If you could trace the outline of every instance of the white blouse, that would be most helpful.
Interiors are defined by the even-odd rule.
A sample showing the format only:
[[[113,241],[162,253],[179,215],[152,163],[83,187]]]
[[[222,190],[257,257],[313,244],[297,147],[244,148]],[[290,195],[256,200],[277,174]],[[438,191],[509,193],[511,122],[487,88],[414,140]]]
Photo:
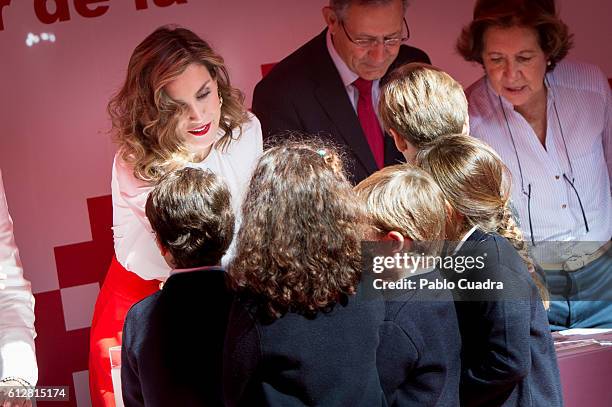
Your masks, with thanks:
[[[152,185],[134,177],[132,167],[125,163],[117,153],[114,160],[111,185],[112,189],[114,246],[117,259],[122,266],[146,280],[156,279],[164,281],[169,277],[170,269],[159,252],[155,242],[153,232],[145,214],[145,205],[149,192],[153,189]],[[232,206],[236,215],[236,224],[235,231],[237,231],[240,223],[240,207],[252,173],[263,150],[262,133],[260,122],[255,116],[249,113],[249,121],[242,126],[242,134],[239,140],[232,141],[225,152],[214,147],[209,154],[202,162],[188,164],[192,167],[210,170],[225,181],[232,195]],[[234,242],[221,262],[226,265],[232,255]],[[238,137],[237,128],[232,136]]]

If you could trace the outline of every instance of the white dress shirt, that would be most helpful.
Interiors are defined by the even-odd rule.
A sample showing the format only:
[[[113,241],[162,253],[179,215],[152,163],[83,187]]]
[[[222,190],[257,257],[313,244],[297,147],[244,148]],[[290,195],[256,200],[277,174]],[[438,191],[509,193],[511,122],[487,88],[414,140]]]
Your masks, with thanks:
[[[328,29],[326,36],[326,43],[329,54],[341,78],[348,96],[355,111],[357,114],[357,105],[359,96],[359,92],[352,83],[360,77],[356,73],[350,70],[350,69],[338,53],[334,46],[330,32]],[[376,113],[379,118],[380,123],[380,117],[378,114],[378,106],[380,98],[380,79],[372,81],[372,102]]]
[[[612,173],[612,104],[609,84],[602,72],[595,66],[580,63],[560,62],[554,70],[546,75],[547,97],[547,124],[545,146],[540,142],[532,128],[522,115],[518,113],[508,101],[496,94],[485,76],[471,86],[466,92],[468,96],[471,134],[492,146],[500,155],[512,174],[512,201],[518,212],[521,228],[527,239],[531,241],[528,212],[528,199],[525,193],[531,184],[531,217],[535,242],[550,241],[588,241],[607,242],[612,234],[612,206],[610,180]],[[554,262],[562,261],[572,254],[567,244],[564,253],[546,255],[539,261]],[[589,228],[587,233],[577,194],[563,177],[563,173],[573,180],[585,212]],[[513,146],[511,134],[516,145],[516,152]]]
[[[37,382],[38,374],[35,352],[34,340],[35,336],[34,323],[34,298],[31,291],[30,282],[24,279],[23,272],[13,234],[13,224],[8,209],[0,172],[0,273],[2,277],[0,281],[0,379],[8,377],[18,377],[24,379],[34,386]]]
[[[153,186],[134,177],[132,168],[120,159],[118,153],[114,160],[111,185],[112,189],[114,246],[117,259],[122,266],[146,280],[156,279],[165,281],[170,273],[170,269],[159,252],[150,224],[145,215],[145,206],[148,195]],[[236,232],[240,223],[240,207],[253,170],[262,152],[262,134],[260,122],[254,115],[249,114],[249,121],[243,125],[242,135],[239,140],[232,141],[226,152],[213,148],[207,157],[200,163],[190,163],[189,166],[210,170],[224,180],[232,194],[232,206],[236,215]],[[221,263],[225,265],[232,256],[234,244],[233,242]],[[236,129],[233,136],[237,137],[238,132]]]

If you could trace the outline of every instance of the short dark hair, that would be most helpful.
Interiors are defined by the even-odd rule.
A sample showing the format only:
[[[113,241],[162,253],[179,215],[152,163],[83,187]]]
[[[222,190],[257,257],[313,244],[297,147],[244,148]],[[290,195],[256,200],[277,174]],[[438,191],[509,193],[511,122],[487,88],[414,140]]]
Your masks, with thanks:
[[[170,172],[161,178],[149,195],[145,207],[146,215],[159,241],[173,256],[175,268],[190,268],[217,265],[232,241],[235,221],[231,205],[231,195],[225,183],[210,171],[189,167]]]
[[[554,0],[478,0],[475,6],[472,23],[464,27],[456,45],[458,52],[468,61],[475,61],[483,64],[482,58],[484,33],[490,27],[507,27],[520,26],[534,29],[537,32],[540,46],[550,62],[546,70],[552,70],[567,54],[572,45],[573,35],[569,33],[568,27],[557,15]]]
[[[330,0],[329,7],[333,9],[337,15],[342,19],[345,15],[346,9],[351,5],[355,4],[356,5],[372,6],[383,5],[390,3],[395,0]],[[403,10],[405,12],[408,6],[408,0],[402,0]]]

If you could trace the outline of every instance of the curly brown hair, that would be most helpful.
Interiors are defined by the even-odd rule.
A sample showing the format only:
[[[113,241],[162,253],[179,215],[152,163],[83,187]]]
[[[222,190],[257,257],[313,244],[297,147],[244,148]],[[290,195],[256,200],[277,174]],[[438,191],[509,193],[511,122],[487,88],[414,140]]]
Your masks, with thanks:
[[[229,269],[231,284],[236,290],[257,299],[265,316],[275,319],[290,311],[312,316],[321,311],[329,310],[355,292],[361,275],[360,248],[365,215],[346,177],[341,159],[335,149],[316,140],[306,142],[290,141],[269,149],[262,156],[255,170],[242,208],[243,220],[237,236],[237,254]]]
[[[134,177],[152,183],[156,181],[168,171],[176,167],[176,158],[189,159],[189,153],[177,129],[179,117],[185,112],[185,106],[171,99],[164,90],[164,86],[178,77],[191,64],[200,64],[207,68],[211,76],[217,83],[219,93],[223,100],[219,127],[225,134],[215,143],[215,148],[223,149],[228,147],[232,140],[232,131],[237,128],[241,130],[241,125],[249,119],[243,104],[243,94],[237,89],[232,87],[223,58],[212,49],[208,44],[190,30],[176,26],[162,26],[145,38],[135,49],[130,59],[124,84],[109,102],[107,109],[112,122],[112,132],[115,142],[119,145],[121,159],[134,167]]]
[[[573,35],[569,33],[568,27],[556,14],[555,0],[478,0],[475,6],[472,23],[464,27],[456,45],[458,51],[466,61],[475,61],[483,65],[482,53],[484,48],[483,39],[485,31],[490,27],[494,26],[507,28],[517,26],[532,28],[537,32],[540,46],[550,63],[547,67],[548,71],[552,70],[568,53],[572,45]]]

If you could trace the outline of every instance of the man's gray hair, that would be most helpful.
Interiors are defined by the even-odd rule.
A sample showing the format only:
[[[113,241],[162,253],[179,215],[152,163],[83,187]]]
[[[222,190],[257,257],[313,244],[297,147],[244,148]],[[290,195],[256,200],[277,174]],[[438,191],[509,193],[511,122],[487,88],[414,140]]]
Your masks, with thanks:
[[[397,0],[330,0],[329,6],[333,9],[336,14],[340,19],[344,19],[346,15],[346,11],[350,5],[361,5],[370,6],[385,5]],[[404,13],[405,13],[408,6],[408,0],[402,0],[402,4]]]

